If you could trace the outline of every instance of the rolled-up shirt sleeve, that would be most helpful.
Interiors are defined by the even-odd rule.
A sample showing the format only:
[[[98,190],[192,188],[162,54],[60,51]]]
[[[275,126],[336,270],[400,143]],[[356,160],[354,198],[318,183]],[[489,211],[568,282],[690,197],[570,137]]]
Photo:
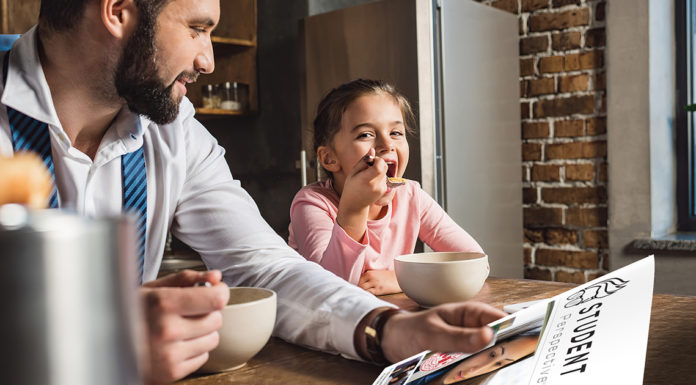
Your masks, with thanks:
[[[353,343],[353,332],[362,318],[374,308],[391,305],[350,284],[316,264],[307,261],[285,243],[262,218],[254,202],[238,181],[234,180],[224,159],[224,151],[215,140],[198,122],[191,118],[185,126],[187,138],[187,174],[174,215],[172,233],[200,254],[208,268],[222,270],[224,282],[231,286],[257,286],[275,290],[278,297],[278,308],[274,335],[295,343],[326,351],[335,351],[352,358],[357,357]]]

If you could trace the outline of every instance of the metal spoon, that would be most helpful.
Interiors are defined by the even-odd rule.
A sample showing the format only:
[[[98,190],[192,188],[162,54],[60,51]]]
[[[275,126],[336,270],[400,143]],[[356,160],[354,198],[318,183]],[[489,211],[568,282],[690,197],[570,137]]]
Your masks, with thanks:
[[[396,177],[387,177],[387,183],[388,187],[393,188],[399,187],[405,184],[406,180],[404,178]],[[374,160],[375,156],[373,155],[366,155],[363,157],[363,161],[370,166],[374,165]]]

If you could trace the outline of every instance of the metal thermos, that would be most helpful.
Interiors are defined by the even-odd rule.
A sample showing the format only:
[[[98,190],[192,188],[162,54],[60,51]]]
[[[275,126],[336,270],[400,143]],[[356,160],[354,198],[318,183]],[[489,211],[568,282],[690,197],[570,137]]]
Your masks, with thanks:
[[[19,205],[0,205],[0,337],[0,383],[12,384],[81,385],[121,385],[138,384],[142,382],[138,364],[140,356],[138,343],[140,308],[138,304],[137,289],[134,224],[131,218],[123,217],[92,219],[55,210],[30,211]]]

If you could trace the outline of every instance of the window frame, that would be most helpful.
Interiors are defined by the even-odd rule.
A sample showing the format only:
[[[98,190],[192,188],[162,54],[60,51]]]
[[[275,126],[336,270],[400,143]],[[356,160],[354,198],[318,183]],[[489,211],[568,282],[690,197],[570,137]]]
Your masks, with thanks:
[[[677,176],[677,225],[678,231],[696,231],[696,200],[693,196],[696,192],[696,167],[694,160],[696,143],[694,141],[694,112],[686,111],[685,106],[696,103],[693,86],[694,66],[693,35],[696,19],[693,13],[696,6],[696,0],[679,0],[675,2],[676,54],[676,89],[677,107],[675,112],[676,122]]]

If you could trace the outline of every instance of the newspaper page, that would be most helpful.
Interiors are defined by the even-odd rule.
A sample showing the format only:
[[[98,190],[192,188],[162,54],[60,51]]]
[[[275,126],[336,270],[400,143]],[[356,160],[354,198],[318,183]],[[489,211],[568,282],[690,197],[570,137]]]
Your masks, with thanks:
[[[642,384],[647,344],[654,278],[654,257],[651,256],[546,300],[535,301],[511,307],[520,310],[490,324],[495,333],[494,341],[482,351],[473,354],[424,352],[386,368],[372,385],[420,385],[453,384],[467,385],[570,384],[607,383]]]

